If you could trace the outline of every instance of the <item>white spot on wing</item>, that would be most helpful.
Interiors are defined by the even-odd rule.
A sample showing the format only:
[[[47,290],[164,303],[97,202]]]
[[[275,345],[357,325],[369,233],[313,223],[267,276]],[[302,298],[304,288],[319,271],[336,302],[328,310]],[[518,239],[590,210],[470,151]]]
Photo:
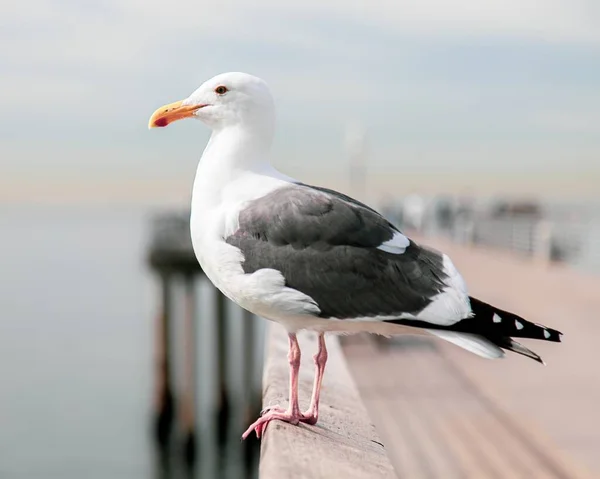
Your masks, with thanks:
[[[494,313],[493,318],[493,322],[495,323],[499,323],[503,320],[502,319],[498,314]]]
[[[392,254],[403,254],[406,250],[410,243],[407,237],[397,231],[392,238],[376,248]]]
[[[544,329],[544,337],[547,339],[549,339],[551,336],[550,332],[548,330]]]
[[[518,330],[520,330],[524,328],[523,324],[517,320],[515,320],[515,325]]]

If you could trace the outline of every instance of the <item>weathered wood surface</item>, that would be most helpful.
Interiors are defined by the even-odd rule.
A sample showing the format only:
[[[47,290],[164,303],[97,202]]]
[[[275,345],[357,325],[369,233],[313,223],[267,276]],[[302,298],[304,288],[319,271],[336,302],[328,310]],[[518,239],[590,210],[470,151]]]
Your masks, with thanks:
[[[327,338],[329,356],[323,385],[319,423],[315,426],[300,425],[296,427],[276,420],[268,426],[261,445],[260,479],[328,479],[332,478],[361,479],[396,478],[394,470],[383,446],[364,408],[353,380],[348,370],[337,337]],[[287,408],[288,381],[287,338],[285,331],[278,325],[270,324],[267,342],[267,357],[264,372],[264,406],[279,404]],[[301,408],[306,409],[310,398],[314,368],[312,357],[317,348],[315,334],[299,334],[302,356],[299,386]]]
[[[559,344],[528,340],[523,341],[541,355],[547,363],[546,368],[512,354],[502,361],[481,361],[457,348],[446,348],[450,357],[461,364],[466,374],[490,396],[520,418],[538,426],[563,451],[584,464],[596,477],[600,477],[600,361],[598,355],[598,339],[600,335],[600,277],[579,272],[565,265],[545,266],[534,261],[488,248],[467,248],[437,240],[430,245],[448,252],[467,280],[472,294],[496,303],[504,309],[513,310],[532,321],[549,325],[563,332],[563,342]]]
[[[597,318],[600,307],[600,278],[584,275],[565,267],[544,265],[497,250],[464,247],[441,241],[422,240],[449,254],[466,279],[472,294],[506,309],[513,310],[532,320],[557,328],[565,334],[561,344],[522,340],[546,359],[547,367],[510,353],[502,361],[485,360],[440,340],[423,341],[396,339],[389,343],[372,338],[350,338],[344,343],[350,369],[356,380],[363,399],[382,437],[399,477],[569,477],[600,477],[600,380],[595,353],[600,324]],[[389,344],[388,350],[377,348],[377,344]]]
[[[485,396],[476,383],[472,382],[458,366],[444,354],[446,347],[439,345],[437,340],[402,338],[388,344],[371,337],[358,336],[345,339],[344,350],[348,358],[349,366],[357,382],[361,396],[376,425],[399,478],[522,478],[562,479],[587,477],[575,463],[560,452],[557,447],[541,441],[530,425],[526,425],[517,416],[507,413],[495,399]]]

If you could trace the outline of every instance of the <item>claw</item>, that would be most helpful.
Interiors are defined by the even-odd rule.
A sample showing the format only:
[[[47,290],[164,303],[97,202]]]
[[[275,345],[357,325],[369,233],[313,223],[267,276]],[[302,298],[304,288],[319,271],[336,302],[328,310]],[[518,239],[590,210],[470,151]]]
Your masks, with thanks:
[[[278,411],[270,410],[260,417],[252,424],[247,429],[242,436],[242,440],[246,439],[253,431],[256,433],[257,438],[261,438],[271,420],[278,420],[286,422],[296,426],[301,420],[303,416],[299,413],[294,413],[287,411]]]
[[[282,408],[278,405],[270,405],[272,406],[267,406],[261,410],[259,416],[261,417],[265,414],[271,411],[281,412],[281,413],[285,412],[285,409]]]

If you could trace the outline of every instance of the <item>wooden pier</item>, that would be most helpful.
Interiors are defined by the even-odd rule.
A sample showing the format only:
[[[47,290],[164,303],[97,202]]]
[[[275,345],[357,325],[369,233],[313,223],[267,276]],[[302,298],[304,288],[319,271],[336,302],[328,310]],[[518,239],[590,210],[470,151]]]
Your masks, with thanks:
[[[600,279],[548,261],[548,256],[524,256],[488,247],[460,245],[443,240],[425,239],[419,240],[449,254],[467,281],[471,294],[564,332],[563,344],[525,341],[549,363],[547,367],[510,353],[502,361],[485,360],[435,338],[403,337],[388,339],[372,336],[328,337],[329,360],[323,385],[321,413],[317,426],[294,426],[276,421],[268,427],[261,446],[260,473],[261,479],[298,478],[489,478],[600,478],[600,383],[595,354],[600,325],[597,316],[600,309]],[[229,320],[234,306],[211,286],[213,316],[203,316],[194,285],[206,280],[192,252],[187,215],[168,215],[155,219],[147,262],[157,278],[160,290],[156,320],[156,379],[154,438],[166,457],[175,450],[188,466],[196,463],[200,424],[198,391],[207,383],[199,368],[197,329],[202,322],[212,324],[216,375],[211,392],[217,435],[209,440],[222,445],[227,441],[227,431],[238,436],[259,411],[259,392],[252,383],[257,333],[254,318],[247,312],[236,327],[242,328],[243,347],[237,363],[231,365]],[[280,326],[270,323],[266,346],[267,359],[263,373],[263,405],[287,402],[288,365],[285,332]],[[303,358],[299,384],[301,407],[307,406],[312,385],[312,355],[316,349],[315,334],[300,334]],[[246,396],[241,419],[231,427],[231,385],[227,376],[230,369],[240,370]],[[183,298],[182,319],[175,321],[176,297]],[[176,364],[183,364],[183,383],[175,387]],[[176,344],[172,333],[182,327],[184,340]],[[218,477],[227,467],[219,463],[209,477]],[[184,294],[173,294],[178,287]]]

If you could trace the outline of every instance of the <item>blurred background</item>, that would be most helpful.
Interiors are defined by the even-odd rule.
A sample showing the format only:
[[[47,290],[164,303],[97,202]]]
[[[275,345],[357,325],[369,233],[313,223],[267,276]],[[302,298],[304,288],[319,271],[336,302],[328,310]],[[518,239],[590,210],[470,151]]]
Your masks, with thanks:
[[[193,267],[185,222],[195,167],[210,133],[198,122],[180,122],[168,129],[148,131],[147,120],[156,107],[186,97],[205,80],[224,71],[244,71],[265,78],[277,98],[279,121],[272,162],[282,171],[310,183],[343,190],[379,208],[402,227],[425,236],[442,236],[454,241],[498,247],[526,255],[540,255],[593,276],[600,273],[600,4],[591,0],[396,1],[362,2],[304,0],[293,5],[271,0],[187,1],[104,0],[93,2],[31,0],[0,3],[0,278],[0,478],[61,478],[232,477],[252,477],[256,470],[257,444],[240,445],[238,437],[260,402],[263,322],[225,305]],[[165,422],[194,426],[192,460],[187,435],[171,432],[177,446],[164,447]],[[161,373],[167,354],[170,373]]]

